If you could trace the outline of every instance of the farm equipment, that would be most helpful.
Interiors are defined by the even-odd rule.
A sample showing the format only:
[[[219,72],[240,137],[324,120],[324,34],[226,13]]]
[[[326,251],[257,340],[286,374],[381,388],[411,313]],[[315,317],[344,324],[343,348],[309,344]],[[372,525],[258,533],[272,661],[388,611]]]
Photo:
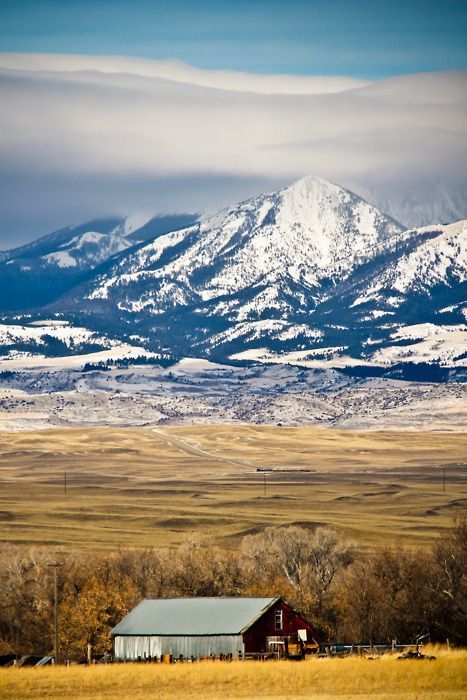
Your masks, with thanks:
[[[315,639],[307,640],[306,630],[299,630],[297,634],[276,636],[269,636],[267,639],[268,650],[273,653],[279,658],[296,659],[302,659],[309,654],[318,653],[319,646]]]
[[[396,658],[399,660],[406,659],[431,660],[435,660],[436,656],[423,654],[420,650],[423,640],[427,638],[429,639],[429,635],[425,634],[420,636],[416,638],[415,649],[409,649]]]

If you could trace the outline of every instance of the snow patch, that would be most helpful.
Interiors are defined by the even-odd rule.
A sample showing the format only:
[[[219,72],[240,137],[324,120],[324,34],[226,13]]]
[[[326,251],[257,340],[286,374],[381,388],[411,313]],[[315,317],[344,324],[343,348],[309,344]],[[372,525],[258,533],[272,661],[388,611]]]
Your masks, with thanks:
[[[60,268],[65,268],[76,267],[78,263],[76,259],[70,255],[69,251],[57,251],[44,256],[43,255],[43,259],[49,263],[57,265]]]

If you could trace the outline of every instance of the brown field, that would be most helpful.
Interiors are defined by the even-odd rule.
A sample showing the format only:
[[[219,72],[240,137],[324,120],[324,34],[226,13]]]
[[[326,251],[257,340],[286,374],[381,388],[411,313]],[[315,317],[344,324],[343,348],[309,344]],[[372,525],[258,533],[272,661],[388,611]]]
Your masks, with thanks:
[[[72,698],[78,700],[88,700],[132,698],[145,699],[197,698],[211,700],[222,698],[272,698],[276,700],[314,698],[345,700],[370,697],[379,700],[460,700],[467,695],[467,651],[441,651],[437,649],[435,661],[399,660],[389,656],[370,661],[364,658],[330,659],[312,659],[301,663],[289,661],[271,662],[201,662],[193,664],[159,665],[131,665],[30,669],[0,669],[0,696],[5,700],[18,700],[24,698]]]
[[[178,544],[192,530],[211,537],[223,547],[235,547],[242,536],[269,525],[300,524],[312,526],[316,523],[335,527],[351,538],[368,546],[384,542],[427,546],[442,528],[450,526],[454,515],[467,505],[467,437],[464,433],[375,431],[366,432],[242,425],[206,425],[193,427],[147,428],[89,428],[0,433],[0,541],[51,546],[63,549],[113,549],[119,546],[153,546]],[[264,477],[256,468],[275,468]]]

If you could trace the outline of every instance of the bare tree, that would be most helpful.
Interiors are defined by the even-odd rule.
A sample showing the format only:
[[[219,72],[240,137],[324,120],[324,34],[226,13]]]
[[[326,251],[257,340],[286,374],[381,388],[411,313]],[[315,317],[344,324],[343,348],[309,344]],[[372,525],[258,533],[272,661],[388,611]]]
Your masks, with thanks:
[[[291,526],[283,528],[268,528],[262,533],[245,537],[242,543],[242,553],[245,570],[250,579],[264,581],[265,586],[281,578],[286,585],[283,590],[292,596],[292,602],[311,615],[322,629],[328,629],[333,617],[331,599],[332,588],[337,576],[352,563],[354,548],[333,530],[322,528],[311,531],[303,527]]]

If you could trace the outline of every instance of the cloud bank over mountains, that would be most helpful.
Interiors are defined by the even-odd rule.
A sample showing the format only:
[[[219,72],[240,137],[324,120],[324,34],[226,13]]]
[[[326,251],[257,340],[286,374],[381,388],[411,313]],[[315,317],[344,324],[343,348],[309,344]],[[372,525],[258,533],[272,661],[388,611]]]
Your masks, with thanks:
[[[407,226],[447,221],[467,216],[467,71],[415,74],[370,83],[347,77],[267,76],[201,70],[176,62],[124,58],[27,54],[0,54],[0,88],[2,96],[0,115],[0,247],[12,246],[53,228],[99,216],[159,212],[213,210],[244,197],[281,186],[307,173],[316,174],[360,193]]]
[[[107,74],[122,74],[137,75],[149,78],[162,78],[176,82],[220,89],[263,94],[327,94],[368,85],[369,81],[347,76],[322,76],[257,74],[235,71],[201,69],[177,60],[155,60],[123,56],[98,56],[55,54],[28,54],[2,53],[0,57],[0,66],[6,68],[41,71],[61,71],[66,72],[85,71],[97,71]]]

